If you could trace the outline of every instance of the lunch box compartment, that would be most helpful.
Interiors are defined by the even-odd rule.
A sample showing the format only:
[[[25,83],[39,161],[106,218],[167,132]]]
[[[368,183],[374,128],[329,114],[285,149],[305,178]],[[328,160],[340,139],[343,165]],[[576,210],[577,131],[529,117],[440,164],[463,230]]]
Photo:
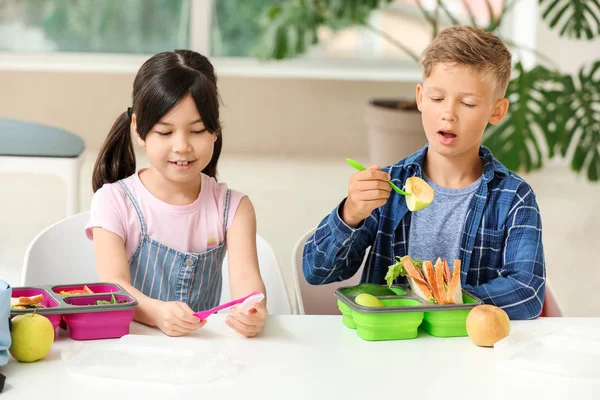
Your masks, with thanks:
[[[449,310],[443,311],[425,312],[422,328],[432,336],[441,337],[460,337],[467,336],[466,325],[466,318],[471,309],[464,309],[460,310]],[[463,302],[466,304],[472,304],[474,306],[482,304],[470,295],[463,292]]]
[[[44,298],[43,303],[43,308],[36,309],[32,308],[20,310],[11,308],[11,317],[18,315],[29,314],[34,312],[43,316],[50,320],[55,331],[60,324],[61,320],[61,315],[58,310],[59,302],[51,296],[47,290],[41,288],[31,287],[21,287],[19,288],[13,288],[11,296],[13,298],[37,296],[41,294]]]
[[[117,293],[121,289],[117,286],[112,284],[88,284],[87,287],[94,293],[86,294],[75,294],[78,295],[91,295],[109,293]],[[83,290],[84,285],[63,285],[51,287],[53,292],[60,295],[62,291],[68,292],[74,290]]]
[[[114,311],[90,312],[66,314],[63,317],[69,331],[69,336],[75,340],[87,340],[98,339],[119,338],[129,333],[129,328],[134,316],[134,308],[126,310]]]
[[[27,297],[36,296],[41,294],[44,298],[43,303],[44,308],[39,308],[37,312],[44,309],[49,309],[60,306],[59,304],[51,295],[47,290],[39,288],[31,287],[24,288],[13,288],[11,298]],[[24,310],[14,310],[17,311],[25,311],[25,313],[29,313],[33,311],[33,309],[28,309]]]
[[[96,304],[97,301],[111,301],[112,297],[111,295],[89,295],[85,296],[79,295],[75,295],[77,296],[67,297],[63,300],[66,304],[74,306],[100,307],[105,310],[114,308],[116,306],[124,305],[133,303],[134,299],[127,295],[114,295],[114,299],[118,302],[114,304]],[[93,312],[95,310],[89,310]]]
[[[424,316],[424,312],[417,312],[405,313],[401,312],[375,313],[356,311],[353,310],[352,317],[355,322],[358,336],[366,340],[388,340],[409,339],[417,337],[418,333],[418,328],[422,322]],[[420,305],[419,301],[411,298],[401,297],[383,298],[379,298],[384,305],[384,308],[391,308],[414,307]]]

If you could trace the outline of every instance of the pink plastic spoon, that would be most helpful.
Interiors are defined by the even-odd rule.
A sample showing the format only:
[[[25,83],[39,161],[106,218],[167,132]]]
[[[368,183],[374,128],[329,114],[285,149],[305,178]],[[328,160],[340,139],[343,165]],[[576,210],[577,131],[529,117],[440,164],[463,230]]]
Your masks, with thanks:
[[[211,309],[194,313],[193,315],[203,320],[212,314],[217,312],[221,310],[243,302],[253,296],[257,296],[263,297],[259,301],[265,296],[261,293],[257,291],[254,291],[248,295],[243,297],[223,304]]]

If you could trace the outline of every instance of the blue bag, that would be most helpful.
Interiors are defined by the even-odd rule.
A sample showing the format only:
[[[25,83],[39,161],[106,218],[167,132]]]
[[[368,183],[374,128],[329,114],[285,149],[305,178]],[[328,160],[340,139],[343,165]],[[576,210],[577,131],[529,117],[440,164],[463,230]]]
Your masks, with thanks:
[[[7,351],[11,344],[11,338],[9,325],[10,311],[10,302],[12,290],[10,286],[7,282],[0,280],[0,367],[8,363],[8,351]],[[1,394],[4,384],[4,376],[0,373],[0,392]]]
[[[10,303],[12,290],[10,286],[6,281],[0,280],[0,366],[6,365],[8,361],[8,353],[7,351],[11,344],[11,337],[9,329],[10,307]]]

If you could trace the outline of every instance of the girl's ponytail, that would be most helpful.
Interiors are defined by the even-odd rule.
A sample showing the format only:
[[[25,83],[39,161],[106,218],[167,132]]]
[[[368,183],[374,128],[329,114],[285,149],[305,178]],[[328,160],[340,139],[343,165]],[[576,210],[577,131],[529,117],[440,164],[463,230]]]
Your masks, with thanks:
[[[93,191],[95,192],[99,189],[106,183],[113,183],[129,176],[136,172],[136,162],[130,130],[131,119],[128,112],[124,112],[114,123],[102,147],[94,166],[92,181]]]

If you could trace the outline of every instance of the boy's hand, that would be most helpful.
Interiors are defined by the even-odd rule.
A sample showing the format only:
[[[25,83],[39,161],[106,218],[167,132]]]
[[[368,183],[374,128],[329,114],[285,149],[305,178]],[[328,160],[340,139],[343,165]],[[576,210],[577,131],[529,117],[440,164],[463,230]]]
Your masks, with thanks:
[[[238,311],[236,306],[231,309],[231,314],[227,316],[226,324],[235,331],[247,337],[255,337],[262,329],[264,325],[266,317],[268,314],[267,310],[263,302],[259,302],[253,308],[249,310],[247,315]]]
[[[385,204],[390,194],[391,188],[388,182],[390,178],[389,174],[382,171],[380,167],[376,165],[370,167],[366,170],[353,174],[350,180],[348,192],[348,197],[345,202],[342,211],[342,219],[349,227],[356,227],[377,208]]]
[[[182,336],[201,328],[206,324],[207,320],[201,320],[197,317],[193,315],[194,311],[186,304],[182,302],[166,302],[160,301],[157,311],[156,324],[159,328],[162,331],[169,336]]]

